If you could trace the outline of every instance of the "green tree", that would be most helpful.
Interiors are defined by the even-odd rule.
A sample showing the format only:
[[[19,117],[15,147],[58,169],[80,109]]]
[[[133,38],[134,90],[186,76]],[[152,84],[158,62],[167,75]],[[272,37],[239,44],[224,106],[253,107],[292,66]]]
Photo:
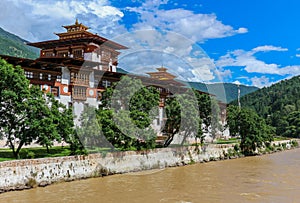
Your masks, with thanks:
[[[72,125],[73,121],[72,117],[72,113],[56,101],[53,97],[44,95],[37,87],[33,86],[30,87],[29,82],[25,77],[23,69],[18,66],[14,67],[3,60],[0,60],[0,137],[7,139],[7,144],[12,150],[15,157],[19,159],[19,152],[24,145],[28,145],[33,142],[37,142],[47,147],[47,148],[52,146],[54,140],[60,141],[62,137],[67,142],[73,132]]]
[[[159,97],[159,93],[154,87],[144,87],[141,82],[142,81],[125,76],[112,88],[108,88],[103,94],[102,104],[99,109],[97,115],[101,131],[110,143],[115,147],[123,149],[132,149],[153,148],[156,135],[154,131],[151,127],[151,124],[158,107]]]
[[[229,128],[231,135],[235,136],[238,135],[241,137],[241,143],[240,145],[241,149],[245,155],[250,155],[255,154],[257,148],[263,147],[267,143],[272,141],[273,137],[272,132],[273,134],[272,128],[266,124],[264,119],[258,116],[253,110],[249,109],[243,109],[245,108],[240,109],[236,106],[230,106],[227,110],[227,124]]]
[[[88,152],[91,148],[91,150],[101,150],[101,148],[113,148],[112,146],[107,140],[104,136],[98,121],[100,120],[98,119],[97,118],[97,110],[95,107],[89,106],[85,106],[83,111],[79,119],[80,125],[76,127],[76,131],[79,138],[81,142]]]
[[[202,132],[198,133],[199,137],[202,141],[203,143],[204,135],[203,133],[211,133],[212,138],[215,139],[218,131],[219,133],[222,129],[220,128],[222,127],[220,123],[220,108],[218,103],[216,99],[207,94],[199,93],[200,92],[194,90],[194,93],[196,96],[198,103],[199,116],[200,116],[202,122],[201,124]]]
[[[217,135],[217,133],[221,131],[222,125],[220,123],[220,108],[218,103],[215,98],[211,98],[211,135],[213,139],[215,139]]]
[[[39,103],[40,107],[39,108],[39,113],[34,117],[38,120],[36,129],[38,133],[36,142],[41,145],[46,147],[49,154],[49,147],[52,147],[54,145],[54,141],[59,142],[65,141],[67,143],[71,145],[74,139],[74,125],[73,118],[72,109],[67,109],[65,105],[56,100],[52,94],[45,94],[39,97],[41,101]],[[38,89],[36,94],[43,94]]]
[[[188,90],[186,93],[175,95],[166,99],[166,108],[165,108],[167,119],[163,131],[164,134],[168,136],[164,144],[164,148],[165,147],[169,146],[173,141],[176,134],[182,138],[181,144],[184,144],[187,138],[193,136],[197,141],[197,137],[201,139],[203,133],[201,127],[202,121],[199,114],[198,108],[198,102],[195,96],[193,91]]]
[[[299,138],[300,136],[300,111],[296,111],[289,113],[285,118],[286,123],[284,127],[285,131],[283,134],[283,136],[290,137]]]
[[[1,137],[5,137],[9,146],[12,150],[15,157],[18,158],[20,150],[24,144],[30,144],[35,137],[31,133],[32,129],[27,127],[30,125],[28,118],[27,120],[28,115],[34,114],[34,110],[30,112],[30,103],[35,102],[30,97],[30,93],[29,84],[28,80],[25,78],[23,70],[18,66],[14,68],[14,67],[3,60],[0,60],[0,117]]]

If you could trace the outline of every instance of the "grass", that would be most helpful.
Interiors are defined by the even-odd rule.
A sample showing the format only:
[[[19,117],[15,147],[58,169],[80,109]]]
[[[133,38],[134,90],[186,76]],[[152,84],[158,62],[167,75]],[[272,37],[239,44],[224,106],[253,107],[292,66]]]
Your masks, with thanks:
[[[229,138],[228,140],[222,139],[216,139],[218,140],[214,143],[217,144],[228,144],[239,143],[240,141],[240,139],[236,138]]]
[[[293,138],[289,138],[280,136],[274,136],[274,141],[276,141],[289,140]]]
[[[20,152],[20,159],[37,158],[54,157],[69,156],[71,152],[71,151],[69,147],[67,146],[61,147],[63,146],[57,146],[49,148],[49,153],[47,153],[47,149],[43,147],[23,148]],[[13,160],[15,159],[13,155],[13,153],[11,149],[0,149],[0,161],[4,161]]]
[[[65,147],[60,146],[57,146],[49,148],[49,153],[47,153],[47,149],[44,147],[39,147],[25,148],[21,149],[20,154],[20,159],[26,159],[39,158],[56,157],[69,156],[71,153],[69,146],[63,146]],[[4,148],[0,149],[0,162],[5,161],[15,160],[13,153],[11,149],[2,149]],[[109,148],[94,148],[92,149],[87,149],[88,154],[89,153],[105,153],[113,151]]]

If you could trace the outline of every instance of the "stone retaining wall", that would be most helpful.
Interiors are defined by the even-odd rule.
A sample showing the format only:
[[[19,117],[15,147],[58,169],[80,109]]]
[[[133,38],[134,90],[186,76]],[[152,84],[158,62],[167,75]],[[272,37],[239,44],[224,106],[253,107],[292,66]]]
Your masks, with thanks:
[[[103,154],[93,154],[86,156],[75,156],[37,159],[21,160],[0,162],[0,192],[29,188],[37,186],[45,186],[56,182],[69,181],[86,178],[103,176],[107,175],[145,170],[154,169],[177,166],[198,162],[204,162],[214,160],[223,159],[229,148],[233,147],[229,145],[218,145],[218,147],[208,145],[201,148],[193,147],[167,148],[156,149],[145,151],[141,151],[115,152]]]

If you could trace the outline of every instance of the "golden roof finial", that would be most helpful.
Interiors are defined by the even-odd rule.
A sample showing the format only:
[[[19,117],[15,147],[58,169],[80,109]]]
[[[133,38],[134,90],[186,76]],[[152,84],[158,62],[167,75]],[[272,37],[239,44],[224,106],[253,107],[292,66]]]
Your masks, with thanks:
[[[75,26],[76,25],[80,24],[78,23],[78,19],[76,18]]]

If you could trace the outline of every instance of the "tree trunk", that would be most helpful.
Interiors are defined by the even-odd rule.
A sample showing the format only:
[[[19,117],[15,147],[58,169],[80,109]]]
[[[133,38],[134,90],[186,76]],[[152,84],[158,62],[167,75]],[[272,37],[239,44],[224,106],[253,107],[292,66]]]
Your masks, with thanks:
[[[173,134],[169,136],[168,137],[165,142],[163,146],[166,147],[167,147],[171,144],[172,140],[173,142],[174,134]]]

